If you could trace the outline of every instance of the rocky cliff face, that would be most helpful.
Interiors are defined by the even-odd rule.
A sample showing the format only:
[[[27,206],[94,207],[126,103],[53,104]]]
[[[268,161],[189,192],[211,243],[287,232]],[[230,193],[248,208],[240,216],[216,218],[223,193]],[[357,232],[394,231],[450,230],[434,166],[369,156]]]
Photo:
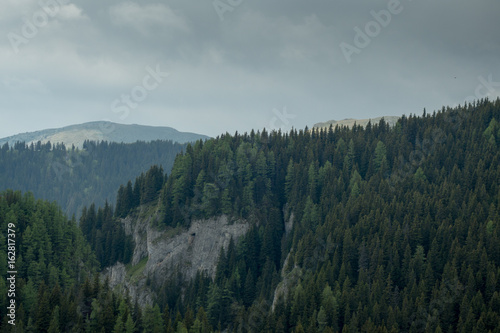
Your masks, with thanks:
[[[122,220],[126,233],[134,236],[135,247],[131,264],[126,266],[119,263],[107,269],[103,274],[109,277],[111,286],[123,288],[128,291],[132,299],[137,299],[140,305],[151,304],[154,294],[149,287],[150,282],[161,284],[176,269],[181,272],[186,280],[194,278],[199,270],[204,271],[210,276],[214,277],[218,257],[221,247],[227,248],[231,239],[237,242],[239,237],[243,235],[249,230],[250,224],[246,221],[238,220],[234,221],[224,215],[215,218],[192,221],[189,229],[172,229],[163,231],[151,226],[159,217],[157,212],[149,214],[140,211],[139,216],[143,215],[146,217],[128,217]]]

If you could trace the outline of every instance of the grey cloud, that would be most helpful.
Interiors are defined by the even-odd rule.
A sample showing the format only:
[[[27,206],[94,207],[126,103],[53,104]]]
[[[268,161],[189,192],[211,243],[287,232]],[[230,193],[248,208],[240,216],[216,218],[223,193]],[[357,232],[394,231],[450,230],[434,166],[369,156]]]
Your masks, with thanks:
[[[267,127],[273,117],[273,109],[286,107],[297,116],[290,123],[299,128],[330,119],[418,113],[425,107],[429,110],[438,109],[444,104],[458,104],[476,91],[480,77],[492,76],[493,80],[500,81],[498,20],[496,16],[500,11],[500,2],[488,0],[472,2],[466,0],[418,1],[401,0],[402,12],[391,17],[391,21],[348,64],[339,45],[343,42],[354,44],[355,26],[363,29],[373,18],[371,12],[385,10],[391,0],[361,1],[294,0],[284,1],[245,0],[226,13],[222,22],[211,0],[196,3],[179,0],[163,1],[72,1],[31,39],[14,54],[6,34],[11,31],[21,34],[23,20],[41,8],[35,0],[19,1],[5,1],[0,4],[0,26],[5,36],[0,42],[0,82],[4,88],[0,95],[0,136],[54,126],[53,121],[66,125],[77,122],[106,119],[128,123],[158,124],[211,135]],[[122,120],[112,109],[111,102],[141,84],[147,66],[157,65],[172,74]]]

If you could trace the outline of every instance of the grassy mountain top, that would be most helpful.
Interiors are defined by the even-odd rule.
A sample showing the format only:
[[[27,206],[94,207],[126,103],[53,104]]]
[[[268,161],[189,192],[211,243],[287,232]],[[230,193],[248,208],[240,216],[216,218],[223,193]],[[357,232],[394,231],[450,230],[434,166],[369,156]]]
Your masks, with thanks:
[[[185,143],[208,138],[208,136],[186,132],[180,132],[173,128],[167,127],[136,125],[128,125],[120,124],[104,121],[96,121],[53,129],[48,129],[32,132],[24,133],[0,139],[0,145],[7,143],[11,146],[18,142],[35,143],[39,141],[43,143],[50,141],[51,143],[62,142],[69,147],[73,146],[81,148],[85,140],[98,141],[103,141],[123,143],[131,143],[139,141],[170,140],[174,142]]]
[[[313,126],[315,128],[329,128],[331,124],[335,128],[337,125],[342,126],[346,126],[350,128],[355,124],[365,127],[370,121],[372,125],[379,123],[382,118],[388,123],[391,127],[395,125],[400,117],[398,116],[382,116],[384,117],[379,117],[367,119],[356,119],[350,118],[338,121],[334,120],[330,120],[326,122],[322,122],[318,123]]]

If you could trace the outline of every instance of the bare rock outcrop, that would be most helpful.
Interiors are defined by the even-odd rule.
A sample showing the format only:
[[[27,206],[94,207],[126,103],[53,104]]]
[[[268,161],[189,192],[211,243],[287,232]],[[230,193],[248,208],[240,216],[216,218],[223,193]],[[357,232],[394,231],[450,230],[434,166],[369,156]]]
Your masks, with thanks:
[[[133,300],[137,299],[140,305],[151,304],[154,293],[148,286],[153,285],[160,285],[175,271],[181,272],[184,279],[189,280],[195,277],[198,271],[204,271],[210,276],[214,277],[219,253],[221,248],[227,249],[232,238],[235,242],[250,229],[250,224],[243,220],[233,220],[224,215],[208,219],[193,220],[189,229],[173,229],[161,230],[153,226],[159,217],[157,212],[150,214],[139,212],[136,217],[130,216],[122,220],[126,234],[134,236],[135,246],[132,260],[128,267],[119,263],[107,269],[104,273],[109,279],[111,286],[123,288],[128,291]]]

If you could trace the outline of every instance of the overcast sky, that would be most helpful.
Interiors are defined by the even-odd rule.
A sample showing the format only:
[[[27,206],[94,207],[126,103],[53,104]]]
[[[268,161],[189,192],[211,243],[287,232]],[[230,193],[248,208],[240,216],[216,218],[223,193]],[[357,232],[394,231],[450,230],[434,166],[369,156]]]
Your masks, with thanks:
[[[163,126],[215,136],[221,133],[267,128],[300,128],[333,119],[378,117],[383,115],[420,114],[424,107],[430,112],[446,105],[453,106],[475,97],[496,98],[500,93],[500,0],[400,0],[381,1],[367,0],[270,0],[138,1],[1,0],[0,8],[0,137],[31,131],[97,120]]]

